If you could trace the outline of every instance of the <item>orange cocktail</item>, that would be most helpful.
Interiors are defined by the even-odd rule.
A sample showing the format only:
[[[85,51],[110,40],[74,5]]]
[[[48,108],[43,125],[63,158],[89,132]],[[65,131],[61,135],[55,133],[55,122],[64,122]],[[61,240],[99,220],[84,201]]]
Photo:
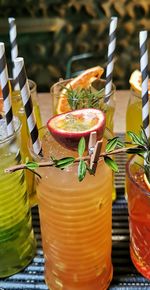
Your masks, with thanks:
[[[45,261],[45,279],[49,289],[54,290],[58,289],[71,290],[85,289],[86,290],[102,290],[107,289],[112,277],[111,249],[112,201],[111,195],[112,191],[112,172],[103,161],[99,161],[95,176],[87,174],[85,178],[82,182],[78,182],[77,169],[76,163],[63,170],[53,167],[41,167],[37,169],[42,178],[38,182],[37,189],[43,247]],[[55,141],[48,131],[43,133],[45,133],[42,139],[42,144],[44,160],[49,160],[50,155],[56,158],[61,158],[67,156],[76,156],[77,152],[63,147]]]
[[[129,215],[130,237],[130,252],[131,258],[135,266],[140,273],[147,278],[150,279],[150,212],[150,191],[147,187],[144,181],[143,171],[139,165],[134,162],[140,162],[139,157],[138,158],[134,156],[129,161],[127,165],[127,189],[128,203]]]

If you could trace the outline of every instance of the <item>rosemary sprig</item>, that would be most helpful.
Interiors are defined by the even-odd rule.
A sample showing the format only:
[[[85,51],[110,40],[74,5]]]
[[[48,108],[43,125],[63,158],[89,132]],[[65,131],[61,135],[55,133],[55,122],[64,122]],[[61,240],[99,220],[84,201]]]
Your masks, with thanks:
[[[118,172],[118,165],[112,157],[112,155],[121,154],[119,153],[125,152],[129,154],[136,154],[140,156],[140,157],[144,159],[144,165],[142,165],[143,170],[146,175],[149,182],[150,182],[150,141],[147,137],[143,128],[142,127],[139,136],[131,131],[127,132],[130,138],[131,138],[131,142],[122,142],[119,137],[115,137],[109,140],[108,140],[105,151],[100,153],[98,163],[102,158],[105,162],[113,171]],[[35,171],[38,167],[50,167],[54,166],[62,170],[69,166],[75,164],[73,163],[78,163],[78,177],[79,181],[82,181],[86,175],[88,171],[91,175],[96,173],[92,170],[91,170],[89,166],[91,155],[85,155],[85,151],[86,147],[85,144],[85,140],[82,136],[78,145],[78,156],[79,157],[75,158],[71,156],[59,159],[52,156],[48,162],[39,162],[39,163],[31,161],[27,159],[25,164],[17,165],[8,168],[4,171],[9,173],[17,171],[17,170],[26,169],[30,170],[38,175]],[[128,144],[132,145],[129,147],[127,147]]]
[[[104,109],[103,106],[104,106],[103,99],[104,92],[104,88],[99,91],[95,90],[92,89],[92,87],[86,88],[82,88],[78,87],[77,89],[73,89],[71,86],[68,88],[64,87],[64,93],[67,97],[68,98],[68,102],[72,110],[76,110],[82,108],[91,108]]]

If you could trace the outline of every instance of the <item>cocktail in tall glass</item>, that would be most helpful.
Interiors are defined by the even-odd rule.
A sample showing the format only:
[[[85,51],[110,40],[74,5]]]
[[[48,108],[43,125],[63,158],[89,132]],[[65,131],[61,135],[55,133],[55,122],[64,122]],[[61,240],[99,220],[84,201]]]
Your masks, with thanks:
[[[73,290],[102,290],[107,289],[112,278],[111,247],[112,201],[112,172],[102,160],[98,164],[95,176],[88,174],[82,182],[79,182],[77,174],[77,162],[62,170],[55,167],[38,167],[38,173],[42,176],[38,182],[37,189],[43,249],[45,260],[45,279],[49,289],[54,290],[58,289]],[[65,148],[57,142],[46,129],[42,129],[45,131],[41,133],[42,138],[43,160],[34,155],[34,158],[38,161],[47,161],[52,156],[57,159],[69,156],[77,157],[77,151]]]
[[[52,104],[53,110],[53,114],[57,114],[66,112],[72,110],[84,108],[94,108],[102,110],[106,115],[106,125],[109,130],[113,133],[114,123],[115,101],[115,93],[116,89],[113,83],[112,89],[109,95],[109,100],[106,104],[104,100],[105,96],[105,87],[106,81],[92,76],[90,84],[89,83],[89,70],[87,70],[87,76],[82,77],[81,75],[79,80],[77,76],[77,78],[68,80],[61,80],[52,86],[50,90],[50,93],[52,97],[53,105]],[[113,183],[112,198],[113,202],[116,198],[116,192],[114,184],[114,177],[113,179]],[[93,71],[96,71],[96,68],[93,68]]]
[[[146,278],[150,279],[150,213],[149,215],[150,209],[150,191],[146,184],[144,180],[144,174],[143,170],[137,163],[141,164],[141,157],[133,156],[127,163],[126,185],[128,200],[129,219],[130,235],[130,253],[133,263],[139,272]]]
[[[30,156],[29,151],[27,145],[29,134],[26,116],[21,97],[20,91],[15,91],[12,89],[12,103],[13,111],[14,115],[18,116],[20,120],[22,125],[21,132],[21,151],[23,160],[25,163],[26,158]],[[30,80],[29,79],[29,83],[33,105],[33,109],[37,123],[38,128],[42,127],[41,126],[41,119],[37,95],[36,83]],[[30,199],[30,205],[33,206],[37,204],[36,193],[36,189],[34,175],[31,171],[26,171],[27,189]],[[10,83],[12,83],[12,87],[13,89],[13,82]]]
[[[29,206],[29,201],[26,186],[25,178],[23,170],[10,174],[6,173],[3,171],[8,167],[12,166],[17,165],[21,162],[20,149],[20,145],[19,141],[20,137],[20,131],[21,127],[19,123],[16,118],[15,126],[16,132],[8,138],[7,131],[5,119],[0,119],[0,188],[0,277],[8,276],[18,272],[26,266],[32,259],[35,253],[35,241],[32,226],[31,218],[31,214]]]

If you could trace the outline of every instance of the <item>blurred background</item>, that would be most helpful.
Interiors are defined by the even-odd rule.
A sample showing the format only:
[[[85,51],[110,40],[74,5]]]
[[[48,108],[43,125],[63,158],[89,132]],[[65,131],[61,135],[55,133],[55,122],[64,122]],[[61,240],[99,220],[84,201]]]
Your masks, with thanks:
[[[59,0],[26,0],[22,1],[14,0],[0,0],[0,41],[5,42],[7,61],[10,64],[10,49],[8,29],[8,17],[15,17],[18,31],[17,38],[19,52],[19,56],[24,57],[28,77],[37,82],[38,86],[38,91],[49,91],[49,87],[60,78],[69,77],[71,73],[80,70],[85,67],[96,65],[106,66],[109,26],[111,16],[118,16],[118,21],[116,55],[114,70],[114,82],[118,89],[125,89],[129,88],[129,79],[131,72],[135,69],[139,69],[139,48],[138,39],[139,31],[145,29],[150,30],[150,0],[140,0],[142,1],[132,0],[76,0],[65,1]],[[88,58],[77,60],[70,63],[71,57],[81,55],[88,56]]]

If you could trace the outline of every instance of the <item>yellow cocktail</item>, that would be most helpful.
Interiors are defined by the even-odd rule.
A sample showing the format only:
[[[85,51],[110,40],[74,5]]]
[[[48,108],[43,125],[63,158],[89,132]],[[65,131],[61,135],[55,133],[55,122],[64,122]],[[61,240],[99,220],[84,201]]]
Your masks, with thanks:
[[[136,92],[132,89],[130,91],[130,97],[127,108],[126,115],[126,132],[128,131],[132,131],[136,133],[137,134],[139,133],[142,125],[142,98],[140,93]],[[130,141],[130,139],[126,133],[126,140],[129,141]]]
[[[131,86],[130,89],[130,96],[127,108],[126,115],[126,132],[128,131],[132,131],[138,134],[140,131],[142,124],[142,97],[141,78],[141,72],[137,70],[135,70],[131,75],[129,82]],[[150,97],[150,80],[148,84],[149,95]],[[131,140],[129,138],[126,133],[126,140],[129,141]]]
[[[22,99],[19,91],[12,91],[12,103],[13,111],[14,115],[18,116],[20,120],[22,125],[21,132],[21,150],[23,161],[24,162],[27,157],[30,157],[29,151],[27,145],[29,134],[26,116],[22,101]],[[30,171],[26,171],[27,186],[27,190],[29,194],[31,207],[37,204],[36,193],[34,174]],[[36,84],[33,81],[29,80],[30,90],[31,88],[31,94],[33,105],[33,109],[37,124],[38,128],[40,128],[42,124],[41,123],[41,119],[39,107],[37,100]]]
[[[45,260],[45,278],[49,289],[54,290],[58,289],[73,290],[106,290],[112,278],[111,248],[112,200],[112,171],[107,167],[103,161],[99,161],[95,176],[87,174],[85,178],[82,182],[78,182],[77,169],[77,164],[72,165],[63,170],[53,167],[40,167],[38,170],[42,178],[38,181],[37,190],[40,218],[43,248]],[[77,156],[77,152],[64,148],[53,139],[49,132],[45,129],[42,137],[43,160],[49,160],[50,156],[57,158],[62,158],[68,156]],[[33,155],[35,159],[40,160],[37,156]]]

